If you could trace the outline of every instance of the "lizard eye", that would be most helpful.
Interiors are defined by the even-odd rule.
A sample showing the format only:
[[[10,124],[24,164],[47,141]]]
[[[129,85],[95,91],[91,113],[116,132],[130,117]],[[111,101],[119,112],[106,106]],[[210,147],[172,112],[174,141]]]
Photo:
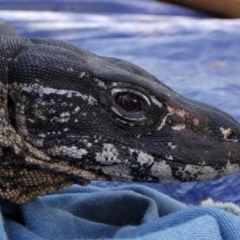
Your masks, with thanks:
[[[142,100],[137,96],[133,94],[125,93],[121,93],[116,95],[115,100],[118,106],[123,110],[130,113],[134,113],[142,110]]]
[[[110,100],[111,105],[111,109],[112,111],[119,121],[125,124],[138,124],[138,123],[143,125],[147,118],[147,114],[150,110],[151,108],[151,104],[149,100],[145,95],[145,94],[140,91],[134,90],[136,89],[126,88],[115,88],[111,89],[111,94],[112,98]]]

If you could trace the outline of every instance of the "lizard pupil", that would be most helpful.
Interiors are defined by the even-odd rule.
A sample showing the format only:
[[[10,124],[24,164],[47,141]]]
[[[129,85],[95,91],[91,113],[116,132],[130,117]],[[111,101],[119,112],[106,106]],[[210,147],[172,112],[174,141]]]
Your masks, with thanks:
[[[128,112],[136,112],[141,110],[142,108],[142,103],[141,99],[137,96],[132,94],[124,93],[125,94],[120,94],[116,97],[116,101],[119,106],[124,110]]]

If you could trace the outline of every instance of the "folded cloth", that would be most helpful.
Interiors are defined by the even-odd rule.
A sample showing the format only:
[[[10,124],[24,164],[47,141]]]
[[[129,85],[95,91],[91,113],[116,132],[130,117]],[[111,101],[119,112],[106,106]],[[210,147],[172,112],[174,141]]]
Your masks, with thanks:
[[[227,239],[231,240],[240,239],[240,218],[237,216],[223,209],[212,207],[186,205],[150,188],[136,185],[131,185],[110,189],[104,189],[90,186],[86,187],[75,185],[65,190],[41,197],[35,198],[25,204],[17,205],[1,199],[0,239],[25,239],[37,240],[44,239],[133,239],[141,239],[145,240],[152,239],[176,240],[187,239],[201,240]]]

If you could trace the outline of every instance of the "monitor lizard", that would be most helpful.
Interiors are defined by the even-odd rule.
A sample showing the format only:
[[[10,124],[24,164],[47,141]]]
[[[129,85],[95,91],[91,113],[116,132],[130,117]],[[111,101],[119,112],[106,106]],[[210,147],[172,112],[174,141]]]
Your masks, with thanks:
[[[167,182],[203,181],[235,173],[240,170],[240,125],[233,117],[216,108],[200,102],[183,97],[144,70],[133,64],[119,59],[99,56],[61,40],[45,39],[31,39],[1,36],[0,41],[0,186],[0,197],[16,203],[23,203],[36,196],[62,189],[74,183],[86,185],[91,180],[118,180],[122,181]]]

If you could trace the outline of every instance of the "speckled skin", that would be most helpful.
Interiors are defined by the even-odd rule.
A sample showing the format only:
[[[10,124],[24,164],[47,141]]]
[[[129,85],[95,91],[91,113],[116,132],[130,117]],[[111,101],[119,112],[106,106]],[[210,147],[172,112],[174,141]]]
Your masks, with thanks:
[[[0,196],[13,202],[22,203],[36,196],[61,189],[74,183],[87,184],[91,179],[156,182],[193,181],[206,180],[238,172],[240,168],[240,126],[231,116],[211,106],[185,98],[176,93],[144,70],[126,61],[111,58],[101,57],[62,41],[47,39],[28,39],[9,37],[0,37],[0,44],[0,173]]]

